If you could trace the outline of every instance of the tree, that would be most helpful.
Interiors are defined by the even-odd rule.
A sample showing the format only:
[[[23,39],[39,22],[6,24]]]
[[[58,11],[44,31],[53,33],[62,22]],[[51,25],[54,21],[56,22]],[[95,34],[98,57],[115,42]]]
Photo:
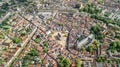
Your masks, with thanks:
[[[81,50],[84,51],[85,51],[85,47],[82,47]]]
[[[70,67],[71,62],[69,58],[65,58],[63,61],[64,65],[64,67]]]
[[[81,63],[82,63],[81,59],[76,59],[76,67],[81,67]]]
[[[82,11],[87,12],[89,11],[87,5],[86,7],[82,9]]]
[[[99,5],[100,4],[104,2],[104,0],[98,0]]]
[[[119,52],[120,52],[120,48],[119,50],[120,46],[120,41],[115,41],[111,43],[110,44],[109,49],[112,53],[113,52],[116,50]]]
[[[48,45],[49,47],[48,42],[46,39],[43,43],[44,44],[43,49],[43,50],[46,54],[48,51]]]
[[[119,53],[120,51],[120,41],[117,41],[116,44],[117,44],[116,49]]]
[[[0,64],[4,63],[3,62],[1,58],[0,60]]]
[[[98,56],[96,59],[97,62],[106,62],[107,60],[107,56]]]
[[[80,8],[80,4],[76,4],[75,7],[75,8],[79,9]]]
[[[94,40],[93,44],[97,47],[99,47],[99,41],[98,40]]]
[[[99,48],[100,44],[98,40],[94,40],[93,44],[94,44],[95,47],[94,48],[96,51],[98,56],[99,52]]]
[[[43,52],[47,53],[48,52],[48,48],[44,46],[43,51]]]
[[[94,50],[92,46],[88,46],[87,49],[87,51],[92,52],[94,51],[92,50]]]
[[[97,25],[92,26],[90,30],[92,34],[94,34],[96,39],[102,40],[105,36],[100,32],[102,29],[99,24],[95,24]]]
[[[59,65],[61,66],[59,67],[70,67],[71,62],[69,58],[65,58],[61,56],[57,57],[60,59]]]
[[[96,6],[92,4],[88,4],[83,8],[81,8],[83,9],[79,11],[83,11],[91,14],[95,14],[96,15],[100,13],[102,11],[100,9],[96,8]]]
[[[46,40],[43,42],[44,46],[48,48],[48,41]]]
[[[26,28],[26,30],[25,28],[26,32],[30,32],[30,28]]]
[[[42,64],[43,63],[41,59],[39,62],[39,64]]]
[[[105,12],[104,16],[106,17],[110,17],[108,16],[112,13],[106,12]]]
[[[40,38],[36,38],[35,41],[36,43],[40,43]]]
[[[91,28],[91,33],[96,34],[97,34],[102,30],[100,26],[100,25],[97,24],[92,27]]]
[[[28,33],[26,31],[22,31],[21,34],[21,36],[24,36]]]
[[[30,49],[30,53],[29,51],[28,55],[33,56],[38,56],[38,51],[34,48],[33,47]]]
[[[5,11],[1,10],[0,11],[0,17],[6,13]]]
[[[120,34],[115,34],[115,38],[116,38],[120,39]]]
[[[13,5],[15,4],[15,0],[10,0],[9,3],[10,1],[12,6]]]
[[[113,51],[116,50],[117,43],[116,42],[112,42],[110,45],[109,50],[110,48],[111,52],[115,52]]]
[[[9,4],[7,3],[2,3],[4,4],[0,7],[3,8],[1,9],[8,10],[9,6],[8,8]]]
[[[13,42],[17,44],[21,42],[21,39],[17,37],[14,37],[13,40]]]
[[[30,55],[26,55],[22,58],[26,60],[29,59],[30,59]]]
[[[116,48],[117,44],[117,42],[113,42],[109,45],[112,47]]]
[[[105,36],[101,33],[99,33],[95,36],[96,38],[97,39],[102,40]]]

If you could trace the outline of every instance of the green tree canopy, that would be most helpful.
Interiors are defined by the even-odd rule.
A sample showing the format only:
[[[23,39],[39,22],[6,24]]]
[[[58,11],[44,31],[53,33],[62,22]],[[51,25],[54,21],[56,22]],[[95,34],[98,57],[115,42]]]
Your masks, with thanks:
[[[93,52],[94,48],[92,46],[88,46],[87,49],[87,51],[92,52]]]
[[[119,52],[120,52],[120,41],[115,41],[111,43],[110,42],[109,51],[110,49],[112,53],[113,52],[116,50]]]
[[[61,66],[59,67],[70,67],[71,62],[69,58],[65,58],[61,56],[57,57],[60,59],[59,65]]]
[[[94,40],[93,44],[94,44],[97,49],[99,49],[97,48],[101,45],[100,44],[98,40]]]
[[[21,39],[17,37],[14,37],[13,40],[13,42],[17,44],[21,42]]]
[[[99,33],[102,29],[101,29],[100,25],[97,24],[92,27],[91,28],[91,32],[95,34]]]
[[[1,9],[8,10],[9,6],[8,8],[9,4],[7,3],[2,3],[4,4],[0,7],[3,8]]]
[[[80,4],[76,4],[75,7],[75,8],[79,9],[80,8]]]
[[[81,59],[76,59],[76,67],[81,67],[81,63],[82,63]]]
[[[38,56],[38,51],[34,48],[33,47],[30,49],[30,53],[29,51],[28,55],[33,56]]]

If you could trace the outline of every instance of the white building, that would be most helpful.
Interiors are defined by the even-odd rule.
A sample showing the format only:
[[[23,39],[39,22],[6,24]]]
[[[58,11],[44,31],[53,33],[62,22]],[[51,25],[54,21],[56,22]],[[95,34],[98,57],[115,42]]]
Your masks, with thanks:
[[[79,49],[83,46],[87,47],[94,39],[94,35],[92,34],[89,35],[89,36],[82,40],[77,42],[76,47],[76,49]]]

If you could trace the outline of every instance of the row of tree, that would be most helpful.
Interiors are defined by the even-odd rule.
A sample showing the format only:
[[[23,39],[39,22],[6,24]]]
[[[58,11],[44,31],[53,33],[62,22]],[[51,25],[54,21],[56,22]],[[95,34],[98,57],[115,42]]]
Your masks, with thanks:
[[[47,53],[48,51],[48,49],[49,45],[47,40],[46,40],[42,43],[44,44],[43,48],[43,52]]]
[[[120,26],[120,21],[109,19],[111,18],[105,18],[98,15],[92,14],[91,17],[92,18],[102,21],[105,23],[110,24],[108,23],[114,24]]]
[[[96,6],[92,4],[88,4],[83,8],[79,10],[82,11],[92,14],[98,14],[102,11],[96,7]]]
[[[109,57],[102,55],[104,56],[101,55],[97,57],[96,60],[97,62],[101,62],[113,64],[120,64],[120,58],[107,58]]]

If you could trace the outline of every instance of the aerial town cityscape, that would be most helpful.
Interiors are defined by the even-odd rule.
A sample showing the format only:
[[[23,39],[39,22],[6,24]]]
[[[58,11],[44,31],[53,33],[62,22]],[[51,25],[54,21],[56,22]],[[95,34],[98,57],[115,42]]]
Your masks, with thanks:
[[[0,67],[120,67],[120,0],[0,0]]]

